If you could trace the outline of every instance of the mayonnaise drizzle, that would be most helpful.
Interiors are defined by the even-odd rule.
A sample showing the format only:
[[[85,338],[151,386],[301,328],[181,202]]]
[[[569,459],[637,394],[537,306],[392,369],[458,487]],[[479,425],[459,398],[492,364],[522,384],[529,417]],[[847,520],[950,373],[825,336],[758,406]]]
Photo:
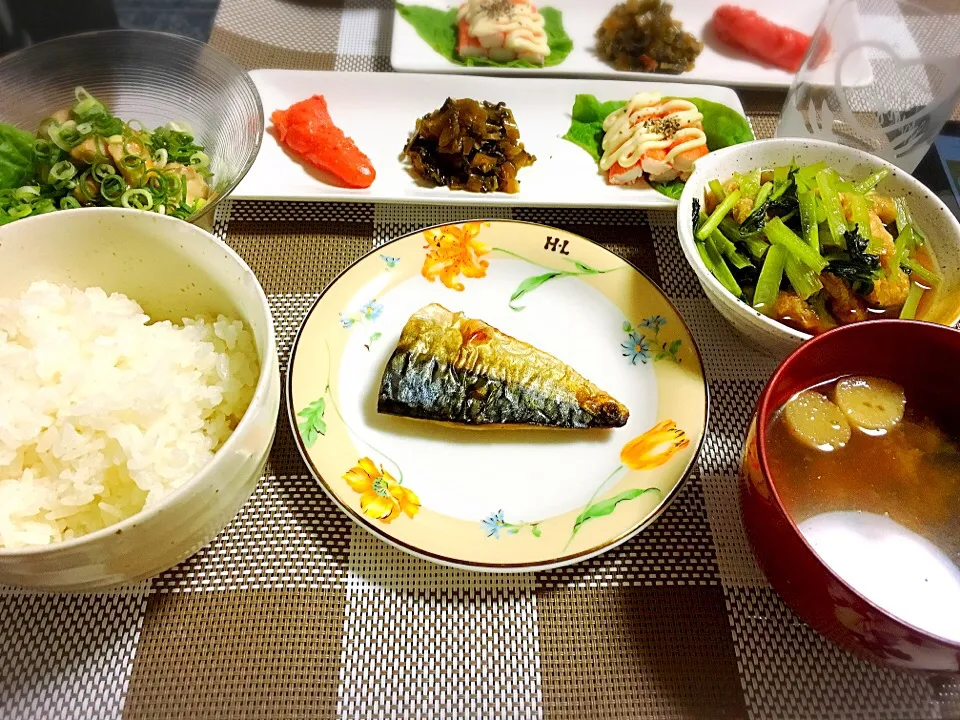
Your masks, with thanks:
[[[458,10],[458,21],[466,19],[469,35],[478,39],[484,47],[488,47],[488,38],[503,38],[502,46],[517,53],[534,54],[545,57],[550,54],[543,16],[528,3],[506,0],[468,0]]]
[[[692,102],[682,99],[671,99],[664,102],[660,93],[638,93],[623,107],[608,115],[603,122],[604,136],[602,143],[603,155],[600,161],[600,168],[605,171],[616,163],[625,168],[635,166],[650,150],[670,148],[665,158],[668,163],[681,153],[706,145],[706,137],[701,124],[703,116]]]

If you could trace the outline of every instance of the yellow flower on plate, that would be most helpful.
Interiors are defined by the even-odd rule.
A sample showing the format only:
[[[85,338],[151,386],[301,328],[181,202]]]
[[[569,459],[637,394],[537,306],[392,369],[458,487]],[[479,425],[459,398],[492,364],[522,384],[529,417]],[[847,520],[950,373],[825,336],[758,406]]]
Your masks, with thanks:
[[[358,465],[348,471],[342,476],[354,491],[361,495],[360,500],[361,510],[366,514],[376,519],[389,523],[403,512],[411,518],[419,511],[420,503],[418,496],[411,490],[400,485],[393,476],[380,466],[379,470],[370,458],[365,457],[358,460]]]
[[[690,442],[683,431],[678,428],[673,420],[665,420],[626,444],[621,450],[620,459],[625,466],[635,470],[645,470],[654,468],[664,464],[679,451],[688,446]]]
[[[424,247],[427,252],[421,272],[424,278],[432,282],[438,277],[446,287],[459,291],[463,290],[464,286],[459,280],[459,275],[469,278],[483,278],[490,263],[480,257],[490,252],[490,248],[477,240],[481,227],[489,223],[470,222],[461,227],[454,225],[442,226],[434,230],[427,230],[423,232],[427,243]]]

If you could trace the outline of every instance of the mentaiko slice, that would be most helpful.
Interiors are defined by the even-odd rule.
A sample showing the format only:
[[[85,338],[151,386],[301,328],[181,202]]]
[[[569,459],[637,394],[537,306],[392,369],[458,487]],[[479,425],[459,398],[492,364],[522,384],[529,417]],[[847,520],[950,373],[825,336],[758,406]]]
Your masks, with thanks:
[[[505,334],[482,320],[468,318],[436,304],[430,304],[413,313],[404,327],[398,345],[386,366],[379,391],[378,411],[385,414],[474,426],[507,425],[528,425],[574,429],[623,427],[629,416],[628,408],[552,355]]]

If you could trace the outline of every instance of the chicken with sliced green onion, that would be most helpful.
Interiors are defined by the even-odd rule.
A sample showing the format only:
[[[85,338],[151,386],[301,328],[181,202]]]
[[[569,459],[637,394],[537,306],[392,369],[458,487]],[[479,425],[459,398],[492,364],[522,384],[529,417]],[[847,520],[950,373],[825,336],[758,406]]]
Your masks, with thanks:
[[[58,110],[42,121],[35,136],[0,122],[0,225],[32,215],[87,206],[112,206],[151,211],[189,220],[211,200],[213,175],[209,157],[197,143],[188,127],[172,122],[151,131],[135,120],[124,121],[113,115],[105,105],[79,86],[75,92],[75,102],[70,108]]]

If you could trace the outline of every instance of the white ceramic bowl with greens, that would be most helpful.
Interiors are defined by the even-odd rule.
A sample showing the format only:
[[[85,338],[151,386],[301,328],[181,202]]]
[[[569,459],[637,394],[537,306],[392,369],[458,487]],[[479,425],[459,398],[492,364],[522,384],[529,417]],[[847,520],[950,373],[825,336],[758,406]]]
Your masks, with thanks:
[[[757,168],[765,170],[787,165],[793,160],[801,167],[823,161],[846,179],[860,181],[881,168],[886,168],[889,174],[877,187],[878,192],[896,197],[904,197],[915,222],[923,229],[943,279],[920,319],[952,326],[960,320],[960,223],[933,192],[912,176],[887,162],[865,152],[830,142],[789,138],[749,142],[712,152],[697,161],[695,171],[688,180],[678,204],[677,227],[682,250],[705,293],[716,309],[747,342],[778,358],[784,357],[812,336],[777,321],[759,312],[730,293],[703,263],[695,243],[694,200],[702,203],[710,180],[718,179],[723,184],[736,173],[746,173]]]

